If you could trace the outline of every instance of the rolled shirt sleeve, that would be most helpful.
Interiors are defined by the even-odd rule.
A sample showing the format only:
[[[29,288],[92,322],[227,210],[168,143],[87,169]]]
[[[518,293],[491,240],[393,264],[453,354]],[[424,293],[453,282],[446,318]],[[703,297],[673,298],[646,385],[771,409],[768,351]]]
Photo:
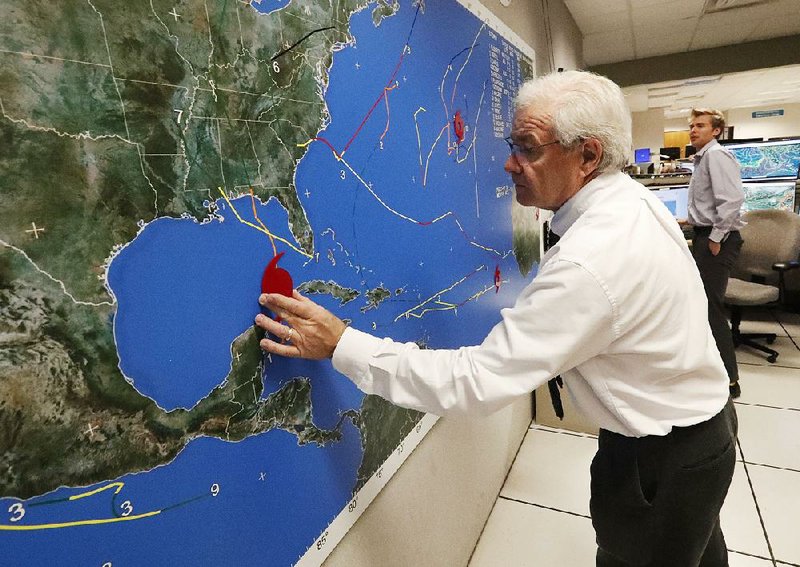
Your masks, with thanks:
[[[740,175],[740,168],[734,157],[724,151],[709,151],[705,157],[708,161],[708,168],[716,211],[716,215],[709,239],[715,242],[721,242],[729,232],[739,228],[735,226],[739,219],[740,213],[744,198]]]
[[[480,345],[450,350],[422,350],[414,343],[399,343],[387,338],[381,339],[351,328],[346,330],[333,354],[333,367],[347,376],[364,392],[378,395],[400,406],[441,415],[448,411],[492,413],[520,396],[530,392],[549,379],[603,352],[616,337],[616,307],[604,284],[586,268],[567,260],[555,260],[548,263],[520,296],[514,307],[501,310],[501,319]]]

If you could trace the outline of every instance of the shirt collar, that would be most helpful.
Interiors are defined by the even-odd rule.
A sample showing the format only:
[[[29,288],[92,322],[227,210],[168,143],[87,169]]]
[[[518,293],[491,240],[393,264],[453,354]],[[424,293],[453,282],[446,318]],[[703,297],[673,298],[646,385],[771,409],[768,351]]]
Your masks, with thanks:
[[[716,139],[712,138],[713,139],[709,142],[702,148],[695,153],[696,159],[700,159],[706,152],[714,146],[720,144]]]
[[[562,237],[565,233],[574,223],[591,205],[596,199],[600,192],[618,182],[621,177],[625,177],[624,173],[618,172],[603,173],[585,185],[556,211],[551,221],[551,231]]]

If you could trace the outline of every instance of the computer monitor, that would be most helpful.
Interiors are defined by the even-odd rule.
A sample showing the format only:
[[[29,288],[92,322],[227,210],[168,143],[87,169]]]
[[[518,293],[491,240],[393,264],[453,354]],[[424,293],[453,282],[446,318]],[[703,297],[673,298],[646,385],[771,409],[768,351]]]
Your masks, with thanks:
[[[743,183],[745,199],[741,210],[744,212],[755,210],[778,209],[794,211],[795,203],[795,181],[786,181],[784,182],[747,182]]]
[[[692,145],[686,145],[685,148],[685,154],[684,154],[687,158],[694,155],[697,151],[695,147]]]
[[[651,161],[650,157],[651,155],[650,148],[641,148],[639,149],[635,149],[634,154],[634,159],[636,164],[643,163],[647,163]]]
[[[733,138],[731,139],[719,139],[718,141],[720,144],[725,146],[730,145],[734,145],[748,143],[759,143],[764,141],[763,138]]]
[[[681,158],[681,147],[662,147],[659,151],[661,155],[662,159],[667,158],[673,160],[677,160]]]
[[[742,180],[769,179],[783,178],[787,180],[797,179],[800,168],[800,138],[795,140],[751,143],[725,146],[727,150],[731,152],[739,163],[741,170]]]
[[[679,186],[673,186],[651,187],[653,195],[661,200],[673,216],[677,219],[686,219],[688,215],[688,186],[683,185]]]

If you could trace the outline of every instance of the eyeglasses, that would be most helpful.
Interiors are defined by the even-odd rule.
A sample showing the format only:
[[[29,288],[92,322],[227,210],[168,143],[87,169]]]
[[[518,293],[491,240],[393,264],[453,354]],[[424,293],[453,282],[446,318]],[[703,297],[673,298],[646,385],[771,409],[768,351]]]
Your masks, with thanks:
[[[531,146],[523,146],[513,142],[512,137],[510,136],[503,139],[509,146],[511,154],[518,159],[523,159],[529,161],[533,161],[538,158],[537,151],[542,148],[554,144],[559,144],[560,140],[556,140],[542,144]]]

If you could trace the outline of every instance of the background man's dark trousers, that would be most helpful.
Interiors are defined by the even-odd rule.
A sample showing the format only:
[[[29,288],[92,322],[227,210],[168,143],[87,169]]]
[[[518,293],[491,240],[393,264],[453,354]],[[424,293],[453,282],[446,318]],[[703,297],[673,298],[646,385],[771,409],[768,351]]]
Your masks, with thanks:
[[[732,231],[722,243],[718,256],[711,255],[708,244],[711,227],[695,227],[692,250],[708,299],[709,323],[718,349],[720,353],[731,383],[738,383],[738,370],[735,354],[735,349],[724,303],[724,296],[731,270],[739,255],[743,241],[738,231]]]

